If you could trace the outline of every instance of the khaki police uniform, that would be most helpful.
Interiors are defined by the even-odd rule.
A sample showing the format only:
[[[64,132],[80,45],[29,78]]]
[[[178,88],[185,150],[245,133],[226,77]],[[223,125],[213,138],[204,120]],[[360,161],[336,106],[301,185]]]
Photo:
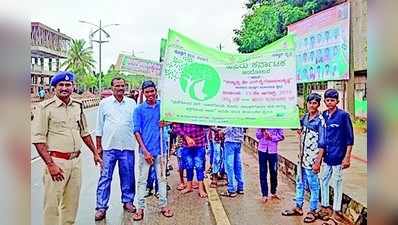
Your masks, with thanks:
[[[87,128],[87,123],[82,108],[82,102],[71,98],[67,105],[55,95],[52,99],[42,102],[35,113],[32,125],[32,143],[45,143],[48,147],[48,151],[54,151],[66,153],[81,151],[82,143],[81,137],[89,135]],[[52,157],[54,163],[64,171],[63,175],[65,179],[62,181],[53,181],[51,176],[46,166],[44,166],[44,174],[43,178],[44,186],[44,225],[70,225],[74,224],[79,204],[79,198],[81,186],[81,161],[80,157],[67,160],[59,158]]]

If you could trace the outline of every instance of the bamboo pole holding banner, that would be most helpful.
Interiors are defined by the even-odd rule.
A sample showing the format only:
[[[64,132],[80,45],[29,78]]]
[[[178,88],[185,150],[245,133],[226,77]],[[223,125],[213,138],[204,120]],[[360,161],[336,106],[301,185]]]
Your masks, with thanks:
[[[166,174],[164,170],[165,168],[164,157],[163,140],[163,134],[164,128],[162,127],[164,126],[160,127],[160,170],[161,176],[162,178],[166,178]]]

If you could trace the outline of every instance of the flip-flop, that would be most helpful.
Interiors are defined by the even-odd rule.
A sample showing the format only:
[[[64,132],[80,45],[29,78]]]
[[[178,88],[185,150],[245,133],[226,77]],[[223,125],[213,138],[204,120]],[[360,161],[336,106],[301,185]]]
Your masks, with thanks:
[[[317,220],[318,216],[316,212],[310,211],[309,211],[303,221],[305,222],[303,223],[312,223]]]
[[[141,221],[142,220],[144,216],[144,212],[140,213],[136,213],[138,212],[134,213],[132,216],[132,219],[135,221]],[[139,215],[139,217],[135,216],[138,215]]]
[[[303,214],[304,213],[300,212],[295,208],[294,209],[290,209],[282,211],[282,216],[302,216]]]
[[[324,221],[327,221],[331,218],[329,213],[325,212],[321,210],[321,211],[318,212],[318,218]]]
[[[185,184],[179,184],[176,189],[180,191],[184,190],[186,186]]]
[[[331,217],[328,221],[328,222],[323,222],[322,225],[339,225],[339,223],[333,219]],[[328,223],[330,221],[334,222],[332,223]]]
[[[163,216],[168,218],[173,216],[174,214],[170,208],[165,208],[167,209],[161,210],[161,213]]]

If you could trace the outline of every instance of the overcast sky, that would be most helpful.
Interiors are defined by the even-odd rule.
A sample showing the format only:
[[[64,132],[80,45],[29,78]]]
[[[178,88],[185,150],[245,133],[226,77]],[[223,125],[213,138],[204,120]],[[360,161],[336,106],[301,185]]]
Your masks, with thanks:
[[[245,0],[146,0],[142,1],[132,0],[70,0],[66,1],[43,0],[39,1],[28,1],[31,18],[31,21],[40,22],[54,29],[59,28],[64,33],[74,38],[83,38],[87,40],[92,26],[77,22],[83,20],[98,24],[101,18],[103,25],[119,22],[120,26],[112,26],[106,29],[111,36],[109,43],[103,44],[102,59],[102,70],[106,71],[110,65],[116,62],[117,57],[120,52],[134,52],[137,57],[159,61],[160,37],[167,37],[167,32],[169,28],[173,29],[211,47],[217,47],[220,42],[224,47],[223,51],[236,52],[236,47],[232,40],[233,34],[233,29],[238,28],[246,11],[244,4]],[[98,45],[94,42],[94,57],[98,63]]]

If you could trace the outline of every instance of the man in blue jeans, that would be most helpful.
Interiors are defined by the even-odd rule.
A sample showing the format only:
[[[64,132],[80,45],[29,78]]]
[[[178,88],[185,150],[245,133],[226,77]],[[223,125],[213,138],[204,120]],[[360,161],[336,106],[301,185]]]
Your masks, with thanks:
[[[283,211],[281,215],[288,216],[303,216],[304,190],[305,183],[308,183],[310,194],[309,211],[304,219],[305,224],[313,222],[317,219],[317,215],[319,199],[320,186],[318,176],[322,156],[319,151],[323,151],[324,146],[323,139],[325,121],[318,109],[320,105],[321,97],[318,93],[312,93],[306,98],[308,112],[302,117],[300,121],[302,129],[298,131],[300,138],[300,150],[299,167],[301,164],[301,170],[298,170],[296,181],[296,197],[295,195],[296,206],[292,209]]]
[[[244,184],[243,171],[242,164],[241,151],[244,135],[244,129],[236,127],[228,127],[223,129],[224,143],[224,164],[227,175],[228,182],[227,191],[221,194],[221,196],[230,197],[235,197],[239,194],[244,194]]]
[[[112,96],[105,98],[100,102],[98,111],[96,127],[96,142],[98,151],[102,153],[102,157],[104,164],[99,180],[97,190],[97,198],[95,220],[97,221],[105,218],[108,207],[108,203],[110,196],[111,184],[113,173],[116,163],[118,163],[120,182],[122,194],[121,199],[124,209],[131,213],[135,213],[135,207],[133,204],[135,193],[134,150],[138,147],[133,137],[133,114],[136,104],[131,98],[124,97],[125,87],[125,81],[121,78],[114,78],[111,82],[113,92]]]
[[[354,141],[354,135],[352,122],[348,113],[338,108],[337,105],[339,101],[339,93],[334,89],[327,89],[324,94],[324,99],[327,109],[321,114],[325,120],[325,133],[324,137],[325,149],[322,154],[324,163],[323,165],[321,179],[321,202],[322,208],[320,215],[324,220],[330,217],[330,213],[328,212],[329,204],[329,184],[331,177],[334,180],[333,185],[334,192],[333,205],[333,218],[338,222],[343,222],[343,215],[341,211],[342,195],[342,170],[348,168],[349,168],[352,148]]]

